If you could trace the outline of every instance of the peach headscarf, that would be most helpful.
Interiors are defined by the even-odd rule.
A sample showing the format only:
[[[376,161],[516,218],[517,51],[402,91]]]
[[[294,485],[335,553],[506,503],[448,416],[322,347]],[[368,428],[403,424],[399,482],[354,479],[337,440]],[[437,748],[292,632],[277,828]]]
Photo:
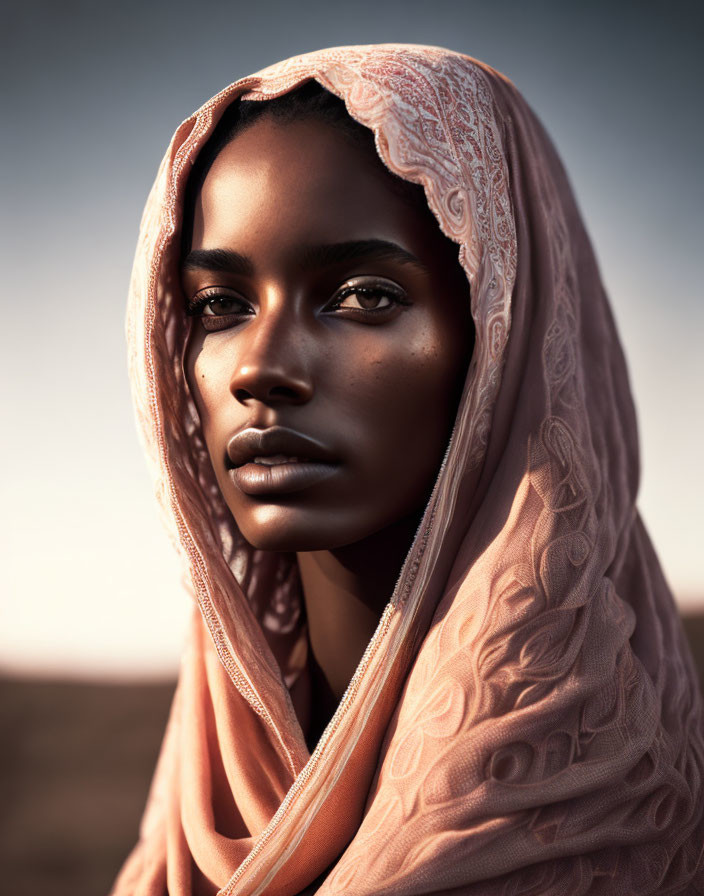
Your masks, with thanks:
[[[115,884],[114,896],[180,896],[217,892],[233,896],[465,894],[471,896],[704,893],[704,754],[701,696],[673,600],[634,505],[639,474],[636,425],[624,361],[596,264],[563,169],[544,131],[510,81],[481,63],[451,51],[409,44],[327,49],[288,60],[229,86],[179,127],[164,158],[144,213],[130,292],[127,332],[136,411],[166,517],[198,605],[138,844]],[[442,231],[456,242],[471,288],[476,344],[453,431],[430,499],[391,598],[344,697],[311,756],[296,717],[290,693],[306,654],[296,556],[254,550],[240,535],[216,485],[181,360],[188,329],[177,272],[182,198],[190,167],[224,109],[238,96],[263,101],[312,78],[343,99],[352,117],[373,130],[380,159],[396,174],[422,185]]]

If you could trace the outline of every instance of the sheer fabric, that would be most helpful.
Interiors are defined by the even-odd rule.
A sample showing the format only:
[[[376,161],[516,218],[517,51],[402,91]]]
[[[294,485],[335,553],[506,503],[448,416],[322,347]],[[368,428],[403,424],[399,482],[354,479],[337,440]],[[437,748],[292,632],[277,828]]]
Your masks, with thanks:
[[[127,331],[135,409],[162,507],[196,605],[174,703],[137,845],[115,883],[114,896],[189,896],[194,893],[348,896],[460,894],[471,896],[704,893],[704,752],[701,695],[673,601],[637,511],[638,455],[636,424],[624,360],[592,251],[563,169],[543,129],[509,80],[476,60],[439,48],[401,44],[333,48],[287,60],[230,85],[179,127],[167,151],[144,212],[130,291]],[[188,329],[177,269],[184,188],[192,162],[230,101],[274,97],[312,78],[343,99],[351,116],[374,131],[378,154],[391,171],[422,186],[440,227],[455,242],[471,288],[476,345],[450,440],[429,502],[388,604],[346,693],[311,756],[290,699],[306,657],[296,556],[255,551],[239,534],[216,485],[182,367]]]

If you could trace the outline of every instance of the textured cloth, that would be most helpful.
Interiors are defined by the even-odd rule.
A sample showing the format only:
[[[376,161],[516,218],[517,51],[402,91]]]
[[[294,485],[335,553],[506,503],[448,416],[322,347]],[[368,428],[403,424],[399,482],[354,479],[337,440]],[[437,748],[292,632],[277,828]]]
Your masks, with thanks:
[[[447,50],[408,44],[327,49],[288,60],[230,85],[179,127],[162,163],[144,213],[130,292],[127,326],[130,372],[138,419],[167,524],[184,563],[185,579],[197,602],[172,711],[137,845],[118,878],[114,896],[189,896],[193,893],[347,896],[458,894],[473,896],[704,893],[704,752],[701,697],[678,614],[635,506],[639,469],[636,423],[624,360],[593,254],[562,167],[541,125],[508,79],[475,60]],[[477,339],[450,441],[423,517],[388,604],[342,701],[311,756],[289,691],[301,670],[302,595],[295,555],[254,550],[240,535],[217,487],[183,369],[183,349],[192,321],[185,316],[178,269],[183,195],[191,165],[223,111],[237,97],[262,101],[312,78],[343,99],[351,116],[374,131],[378,155],[391,171],[421,185],[443,232],[456,242],[469,283]]]

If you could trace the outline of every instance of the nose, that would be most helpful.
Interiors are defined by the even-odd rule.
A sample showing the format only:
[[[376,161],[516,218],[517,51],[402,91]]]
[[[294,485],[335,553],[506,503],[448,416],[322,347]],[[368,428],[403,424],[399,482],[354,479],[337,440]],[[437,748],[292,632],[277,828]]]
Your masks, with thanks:
[[[301,322],[297,323],[293,314],[273,311],[267,312],[260,309],[259,313],[242,334],[236,362],[230,382],[230,391],[240,403],[245,404],[252,399],[266,403],[279,402],[294,404],[303,404],[311,399],[314,391],[310,368],[305,355],[306,340],[301,330]]]

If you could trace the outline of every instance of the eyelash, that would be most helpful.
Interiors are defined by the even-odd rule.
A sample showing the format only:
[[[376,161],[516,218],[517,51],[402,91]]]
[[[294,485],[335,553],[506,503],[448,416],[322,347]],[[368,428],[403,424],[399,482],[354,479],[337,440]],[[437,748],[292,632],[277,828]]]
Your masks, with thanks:
[[[245,305],[245,300],[238,296],[234,295],[230,295],[217,288],[212,288],[205,291],[187,302],[186,314],[190,316],[200,316],[204,310],[210,303],[220,299],[238,301]],[[233,312],[223,315],[211,315],[219,317],[231,317],[240,315],[243,312]]]
[[[386,297],[391,300],[391,304],[378,308],[354,308],[344,309],[360,315],[369,316],[381,315],[390,311],[397,306],[406,306],[412,304],[405,298],[405,293],[400,287],[395,289],[390,285],[358,285],[350,284],[343,287],[337,292],[331,308],[335,311],[349,295]],[[249,315],[244,311],[236,311],[224,314],[203,315],[203,311],[210,303],[220,299],[239,301],[243,306],[247,303],[242,297],[227,294],[218,288],[211,288],[188,302],[186,311],[187,315],[199,317],[205,329],[211,331],[228,328],[237,321]]]

